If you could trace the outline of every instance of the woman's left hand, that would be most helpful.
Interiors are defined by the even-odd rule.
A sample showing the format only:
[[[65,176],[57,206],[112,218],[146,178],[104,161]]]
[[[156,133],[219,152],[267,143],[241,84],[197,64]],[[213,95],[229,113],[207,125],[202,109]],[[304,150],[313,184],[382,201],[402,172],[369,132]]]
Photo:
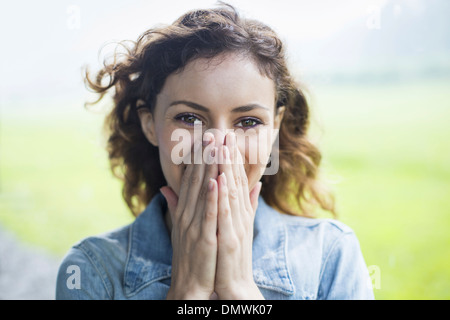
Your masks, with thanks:
[[[220,147],[219,152],[224,155],[225,161],[220,161],[219,166],[218,189],[219,193],[217,235],[218,246],[215,285],[215,291],[220,299],[264,299],[253,279],[252,262],[253,224],[261,186],[261,181],[249,193],[248,179],[244,167],[242,157],[237,147],[235,133],[229,133],[226,138],[226,144]]]

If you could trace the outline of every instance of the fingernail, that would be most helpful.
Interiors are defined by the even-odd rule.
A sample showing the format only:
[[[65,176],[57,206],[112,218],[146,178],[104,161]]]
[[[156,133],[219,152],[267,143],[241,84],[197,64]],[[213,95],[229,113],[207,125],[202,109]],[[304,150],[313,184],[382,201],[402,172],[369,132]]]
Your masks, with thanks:
[[[221,175],[220,174],[221,178],[221,179],[223,186],[227,186],[227,182],[225,173],[223,171]]]
[[[208,183],[208,190],[211,191],[214,189],[214,182],[212,178],[211,177]]]
[[[207,146],[209,144],[213,141],[214,137],[211,133],[208,132],[204,134],[203,139],[203,146]]]

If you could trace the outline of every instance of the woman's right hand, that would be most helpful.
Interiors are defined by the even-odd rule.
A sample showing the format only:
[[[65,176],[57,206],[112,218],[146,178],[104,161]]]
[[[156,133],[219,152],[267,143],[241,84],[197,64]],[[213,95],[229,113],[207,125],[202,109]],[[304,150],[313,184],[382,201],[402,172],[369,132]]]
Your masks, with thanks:
[[[218,175],[218,167],[217,162],[208,160],[208,165],[203,160],[198,165],[192,161],[187,166],[182,178],[179,197],[168,187],[160,188],[167,201],[172,226],[171,235],[173,251],[172,264],[172,275],[171,286],[167,295],[167,299],[209,299],[214,292],[217,252],[217,219],[218,187],[216,179]],[[212,133],[208,138],[206,133],[205,138],[210,140],[206,150],[210,155],[212,150],[217,151]],[[202,141],[195,141],[194,145],[195,153],[202,152]]]

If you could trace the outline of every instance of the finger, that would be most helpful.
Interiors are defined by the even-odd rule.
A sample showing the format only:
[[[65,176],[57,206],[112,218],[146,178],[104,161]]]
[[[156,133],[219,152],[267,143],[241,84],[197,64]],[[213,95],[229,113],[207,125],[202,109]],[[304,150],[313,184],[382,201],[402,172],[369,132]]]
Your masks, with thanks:
[[[248,212],[252,212],[252,207],[250,199],[250,193],[248,183],[248,178],[245,170],[243,157],[242,156],[240,152],[238,150],[237,155],[237,160],[239,164],[240,177],[242,192],[243,196],[244,194],[244,199],[245,207],[247,208]]]
[[[180,208],[180,210],[183,210],[183,217],[179,217],[189,224],[192,222],[194,216],[197,203],[198,197],[203,180],[204,173],[204,169],[205,165],[203,161],[199,161],[201,162],[192,164],[192,172],[186,182],[188,190],[186,194],[186,198],[184,208]],[[201,152],[202,148],[202,141],[198,140],[194,142],[194,154]]]
[[[215,145],[215,140],[214,136],[210,133],[205,133],[205,136],[210,135],[208,143],[205,148],[203,154],[203,160],[206,164],[207,166],[206,167],[205,184],[206,186],[209,182],[209,178],[214,178],[215,180],[218,176],[217,146],[216,148]]]
[[[208,132],[204,134],[203,141],[203,146],[205,147],[202,153],[202,161],[205,166],[205,171],[204,173],[200,191],[198,198],[200,200],[205,201],[208,189],[209,178],[217,178],[217,173],[218,172],[213,172],[214,168],[213,164],[213,156],[215,152],[214,150],[215,140],[214,135]],[[217,171],[217,166],[215,170]]]
[[[237,229],[240,224],[240,208],[239,193],[237,188],[235,184],[235,180],[233,172],[232,167],[229,149],[226,145],[221,145],[224,160],[223,163],[219,164],[220,170],[226,176],[226,180],[227,186],[226,186],[229,204],[231,211],[231,216],[233,223]]]
[[[207,202],[208,192],[208,188],[210,179],[216,179],[218,175],[217,170],[218,172],[218,167],[217,162],[214,161],[214,157],[217,152],[217,148],[214,147],[214,139],[212,139],[209,144],[205,150],[205,154],[204,158],[206,158],[205,163],[205,171],[201,188],[197,197],[197,201],[196,212],[203,212]],[[203,218],[201,214],[196,214],[193,221],[194,222],[199,225],[202,223]]]
[[[228,198],[228,194],[227,179],[225,173],[222,173],[218,178],[218,220],[217,218],[218,224],[217,228],[218,230],[218,236],[223,239],[223,237],[227,235],[231,235],[233,232],[232,220],[230,204]]]
[[[203,238],[206,239],[210,243],[216,243],[217,237],[216,238],[217,230],[218,204],[218,187],[216,179],[210,178],[207,185],[208,187],[206,203],[204,211],[204,215],[202,221],[202,226]]]
[[[174,211],[174,216],[172,222],[178,221],[183,210],[184,210],[187,199],[188,198],[189,186],[190,177],[193,171],[193,164],[188,164],[185,170],[181,179],[181,183],[180,188],[178,200],[176,209]]]
[[[205,190],[209,182],[209,179],[217,179],[218,175],[218,164],[216,158],[218,153],[218,149],[217,147],[214,147],[210,148],[207,154],[208,156],[206,163],[205,174],[204,180],[204,184]]]
[[[180,208],[184,209],[187,199],[187,197],[189,189],[189,183],[194,167],[193,165],[194,161],[194,148],[199,147],[198,144],[194,143],[191,148],[190,152],[188,154],[184,156],[183,163],[186,165],[185,170],[182,177],[181,182],[179,194],[179,200],[178,202],[180,206]]]
[[[165,186],[160,189],[160,190],[162,194],[166,200],[168,207],[169,212],[172,222],[175,218],[175,214],[178,202],[178,197],[175,193],[170,187],[166,186]]]
[[[237,190],[238,197],[240,206],[240,208],[246,208],[245,203],[244,194],[242,186],[242,176],[240,168],[241,164],[240,159],[241,161],[240,153],[237,147],[236,136],[234,132],[230,132],[226,137],[226,144],[230,152],[231,163],[231,167],[234,179],[234,184]]]

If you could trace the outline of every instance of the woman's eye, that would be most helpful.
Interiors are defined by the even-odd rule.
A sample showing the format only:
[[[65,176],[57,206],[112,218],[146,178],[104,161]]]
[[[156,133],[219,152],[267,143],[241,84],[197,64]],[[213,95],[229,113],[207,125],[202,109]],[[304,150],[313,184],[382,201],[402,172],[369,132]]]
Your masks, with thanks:
[[[256,126],[262,123],[261,121],[251,118],[247,118],[242,120],[237,124],[238,127],[251,128]]]
[[[202,122],[199,118],[193,115],[189,114],[183,114],[185,115],[180,115],[175,118],[175,119],[183,122],[187,124],[188,125],[193,125],[197,122],[199,121]]]

